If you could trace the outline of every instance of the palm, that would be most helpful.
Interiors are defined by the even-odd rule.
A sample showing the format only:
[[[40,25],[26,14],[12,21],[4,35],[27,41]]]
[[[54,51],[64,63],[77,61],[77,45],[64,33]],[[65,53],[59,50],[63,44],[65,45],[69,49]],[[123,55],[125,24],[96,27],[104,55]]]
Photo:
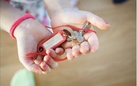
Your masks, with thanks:
[[[38,38],[39,40],[36,39],[36,36],[33,35],[29,33],[30,34],[26,34],[18,39],[17,40],[18,52],[19,58],[21,62],[27,69],[35,72],[39,70],[41,70],[39,65],[34,63],[34,59],[38,58],[37,57],[37,55],[27,56],[26,58],[26,54],[34,52],[37,52],[37,46],[40,40],[42,40],[43,37],[40,37]]]
[[[91,33],[86,33],[83,35],[85,40],[80,44],[78,45],[72,46],[72,43],[70,42],[66,42],[63,44],[62,45],[65,50],[66,54],[68,58],[69,59],[73,59],[75,57],[80,55],[81,54],[85,54],[89,52],[90,51],[94,51],[92,52],[96,51],[99,45],[97,37],[95,33],[89,32]],[[69,25],[67,24],[72,25],[78,27],[80,27],[80,29],[87,20],[87,17],[86,12],[77,10],[72,10],[74,11],[70,10],[72,11],[65,11],[61,12],[53,17],[51,20],[52,26],[54,27],[62,25]]]
[[[37,73],[40,73],[44,71],[44,72],[48,72],[50,69],[51,68],[55,68],[57,67],[57,63],[53,60],[52,59],[51,57],[47,56],[48,55],[43,56],[35,54],[32,54],[28,56],[26,56],[26,54],[31,53],[37,52],[37,46],[39,42],[45,38],[49,37],[51,34],[52,33],[39,23],[35,21],[33,21],[33,25],[28,25],[32,27],[28,28],[21,28],[21,30],[23,30],[21,34],[22,35],[20,35],[15,39],[17,39],[17,43],[18,51],[19,59],[24,66],[29,70]],[[50,59],[51,58],[51,60],[47,62],[47,59]],[[36,25],[38,26],[35,26]]]

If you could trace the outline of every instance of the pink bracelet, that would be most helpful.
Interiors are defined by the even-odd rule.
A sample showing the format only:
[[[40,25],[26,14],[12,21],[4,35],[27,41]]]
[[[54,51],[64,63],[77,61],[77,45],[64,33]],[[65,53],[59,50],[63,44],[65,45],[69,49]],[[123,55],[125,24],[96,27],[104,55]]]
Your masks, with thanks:
[[[16,39],[14,35],[14,32],[17,26],[24,20],[30,18],[35,19],[32,15],[28,14],[26,14],[16,20],[12,25],[10,29],[10,36],[14,39]]]

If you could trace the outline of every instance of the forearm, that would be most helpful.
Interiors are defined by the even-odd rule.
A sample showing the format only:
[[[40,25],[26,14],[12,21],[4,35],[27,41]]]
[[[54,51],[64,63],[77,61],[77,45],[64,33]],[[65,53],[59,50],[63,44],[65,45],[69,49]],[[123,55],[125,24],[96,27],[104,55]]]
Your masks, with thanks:
[[[40,38],[38,37],[42,35],[43,39],[44,37],[50,35],[46,33],[49,33],[49,30],[48,29],[44,29],[46,28],[40,23],[35,20],[30,18],[31,19],[26,19],[21,22],[16,28],[14,32],[14,35],[17,39],[23,32],[23,34],[27,34],[25,33],[28,32],[34,36],[36,36],[34,37],[38,39]],[[10,31],[10,29],[13,23],[18,19],[25,14],[26,13],[24,13],[21,11],[11,6],[7,3],[1,0],[0,3],[0,7],[1,5],[0,10],[1,13],[0,18],[1,22],[0,27],[2,29],[9,33]],[[40,35],[38,34],[42,34]]]
[[[54,16],[55,15],[62,10],[67,9],[72,9],[71,5],[70,4],[69,0],[44,0],[44,1],[46,5],[47,10],[50,17]]]
[[[15,22],[15,20],[22,16],[24,13],[21,11],[9,5],[7,2],[0,0],[0,8],[1,16],[0,14],[1,23],[0,28],[6,31],[7,32],[11,31],[10,30],[11,25]]]

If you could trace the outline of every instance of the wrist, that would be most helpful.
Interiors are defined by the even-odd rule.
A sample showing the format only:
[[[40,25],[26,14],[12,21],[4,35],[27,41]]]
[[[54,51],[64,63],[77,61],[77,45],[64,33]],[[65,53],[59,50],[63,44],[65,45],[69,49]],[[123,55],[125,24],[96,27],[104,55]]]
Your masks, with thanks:
[[[15,38],[18,39],[19,38],[26,33],[29,27],[28,23],[31,24],[32,19],[28,19],[24,20],[15,28],[14,33]]]
[[[23,37],[27,38],[25,37],[29,38],[30,36],[35,38],[37,41],[42,41],[40,40],[50,35],[50,31],[47,29],[41,24],[35,20],[33,19],[27,19],[23,21],[16,27],[16,28],[14,32],[14,36],[15,36],[17,40],[21,38],[25,38]]]

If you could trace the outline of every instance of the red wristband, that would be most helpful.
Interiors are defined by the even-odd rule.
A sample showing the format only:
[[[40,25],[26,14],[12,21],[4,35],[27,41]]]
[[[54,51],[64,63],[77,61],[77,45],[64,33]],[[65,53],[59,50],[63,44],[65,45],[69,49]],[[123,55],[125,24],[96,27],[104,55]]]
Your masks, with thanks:
[[[15,21],[12,25],[10,29],[10,36],[14,39],[16,39],[14,35],[14,32],[17,26],[24,20],[30,18],[34,19],[34,17],[33,16],[29,14],[26,14],[22,16]]]

